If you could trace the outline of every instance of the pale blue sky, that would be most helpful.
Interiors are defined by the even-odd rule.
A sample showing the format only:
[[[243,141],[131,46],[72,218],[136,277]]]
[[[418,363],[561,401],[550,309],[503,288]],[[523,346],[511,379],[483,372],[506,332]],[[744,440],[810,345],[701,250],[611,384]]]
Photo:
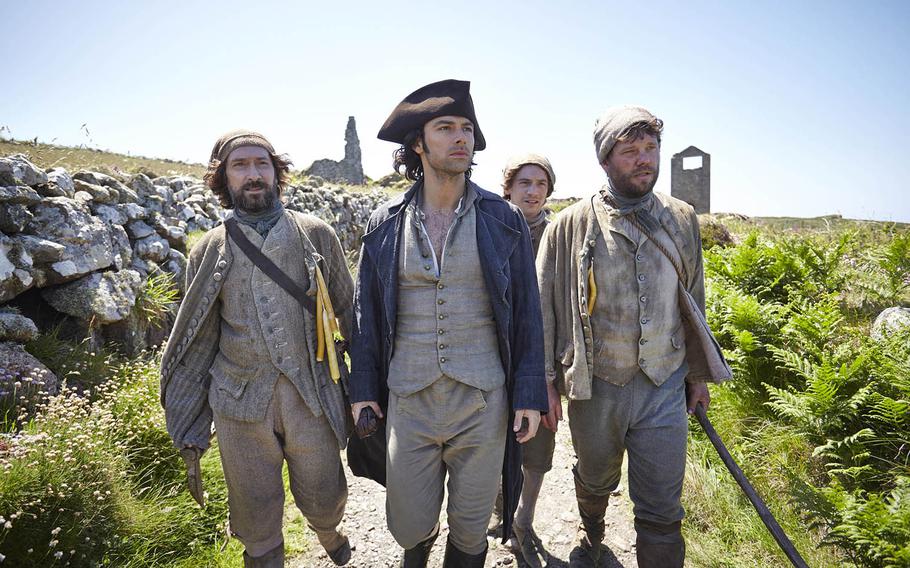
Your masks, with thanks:
[[[203,162],[221,132],[240,126],[261,130],[302,169],[320,157],[341,158],[347,115],[356,116],[366,173],[375,179],[391,171],[393,145],[374,138],[381,124],[399,99],[423,84],[446,78],[470,79],[478,118],[489,147],[476,156],[475,182],[496,191],[508,155],[532,150],[549,156],[557,173],[557,196],[590,194],[605,180],[592,148],[593,120],[610,105],[634,103],[646,106],[666,122],[658,190],[669,192],[671,155],[693,144],[712,154],[712,209],[755,215],[813,216],[827,214],[910,222],[910,156],[910,1],[707,2],[456,2],[228,2],[2,2],[0,10],[5,29],[0,37],[4,79],[0,95],[0,122],[17,138],[91,145],[120,152]],[[79,128],[86,122],[91,139]]]

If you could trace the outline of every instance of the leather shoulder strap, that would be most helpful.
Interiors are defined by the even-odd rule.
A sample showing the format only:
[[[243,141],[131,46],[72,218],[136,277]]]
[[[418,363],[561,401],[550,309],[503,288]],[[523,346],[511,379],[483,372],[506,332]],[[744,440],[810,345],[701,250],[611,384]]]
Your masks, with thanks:
[[[659,251],[664,254],[674,268],[680,281],[686,286],[687,280],[685,273],[680,265],[676,261],[663,244],[659,242],[643,224],[638,220],[634,214],[630,214],[625,217],[643,234],[652,241]]]
[[[238,225],[235,218],[231,217],[224,223],[229,236],[239,247],[244,254],[266,275],[298,301],[306,310],[315,316],[316,310],[316,302],[307,295],[305,291],[257,248],[244,234]]]

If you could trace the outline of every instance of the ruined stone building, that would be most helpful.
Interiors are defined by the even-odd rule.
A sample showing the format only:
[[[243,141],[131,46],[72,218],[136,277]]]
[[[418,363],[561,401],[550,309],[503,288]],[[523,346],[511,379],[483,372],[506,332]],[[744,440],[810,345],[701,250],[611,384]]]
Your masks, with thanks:
[[[697,214],[710,213],[710,155],[694,146],[690,146],[684,150],[673,155],[671,162],[671,195],[688,203],[693,206]]]
[[[361,150],[359,144],[359,140],[356,130],[355,117],[349,116],[345,133],[345,151],[344,158],[340,161],[325,159],[316,160],[306,171],[306,175],[318,176],[326,180],[342,183],[358,185],[364,184],[364,176],[361,158]]]

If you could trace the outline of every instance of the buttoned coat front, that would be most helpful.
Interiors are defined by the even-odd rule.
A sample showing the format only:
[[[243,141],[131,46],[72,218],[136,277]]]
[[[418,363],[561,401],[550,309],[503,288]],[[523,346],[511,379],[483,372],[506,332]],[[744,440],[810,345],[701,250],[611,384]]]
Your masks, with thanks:
[[[165,409],[168,430],[177,448],[188,444],[207,449],[211,435],[212,413],[209,393],[212,383],[211,368],[219,349],[220,318],[217,306],[222,285],[236,255],[243,253],[226,238],[225,226],[221,225],[209,231],[190,252],[186,276],[186,293],[162,357],[160,399]],[[350,330],[353,284],[341,246],[332,228],[314,216],[288,211],[292,225],[301,240],[309,283],[299,283],[312,295],[316,289],[315,267],[317,262],[326,278],[330,296],[344,335]],[[315,317],[308,311],[303,309],[303,321],[286,323],[293,340],[304,342],[305,354],[297,364],[307,367],[303,374],[313,381],[320,409],[330,423],[341,448],[345,447],[350,421],[343,390],[346,376],[337,384],[330,378],[327,363],[315,361]],[[238,420],[253,420],[264,414],[272,395],[272,382],[257,382],[253,376],[244,385],[241,399],[232,402],[231,413]],[[228,389],[232,385],[219,385]]]
[[[593,250],[603,229],[594,212],[593,196],[582,200],[561,212],[558,218],[547,227],[537,258],[537,267],[543,310],[546,373],[549,380],[558,380],[568,398],[576,400],[590,400],[593,378],[593,354],[590,346],[595,342],[587,312],[587,300],[590,296],[588,276]],[[688,203],[660,193],[653,193],[659,208],[658,221],[675,246],[686,276],[684,286],[694,299],[700,311],[704,314],[705,294],[701,244],[697,215]],[[611,266],[601,266],[603,282],[609,282],[613,291],[618,286],[634,286],[637,282],[625,282],[611,276]],[[687,350],[686,356],[691,368],[703,368],[705,364],[692,360],[701,356],[697,351]],[[610,302],[613,295],[609,288],[597,291],[597,302]],[[678,278],[674,272],[670,280],[654,285],[676,291]],[[610,212],[611,224],[618,219],[618,213]],[[688,380],[707,380],[689,375]],[[611,225],[609,230],[620,230]]]
[[[531,409],[546,412],[548,408],[544,375],[542,322],[534,259],[529,230],[519,210],[496,195],[469,181],[477,195],[476,239],[484,280],[492,304],[500,358],[506,379],[506,389],[511,409]],[[387,375],[394,348],[398,293],[398,270],[402,239],[405,207],[415,198],[423,183],[419,180],[406,193],[389,201],[372,214],[363,240],[354,303],[354,318],[351,351],[352,368],[350,381],[352,402],[377,401],[385,409],[388,398]],[[508,535],[521,485],[521,451],[513,433],[508,433],[503,468],[504,518],[504,534]]]

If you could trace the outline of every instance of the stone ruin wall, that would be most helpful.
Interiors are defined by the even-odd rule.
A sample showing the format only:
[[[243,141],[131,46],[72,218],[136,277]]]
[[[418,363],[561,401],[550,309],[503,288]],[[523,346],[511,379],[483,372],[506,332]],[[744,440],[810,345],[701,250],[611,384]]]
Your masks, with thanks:
[[[355,117],[349,116],[345,133],[345,156],[340,162],[329,159],[321,159],[314,162],[306,171],[306,175],[319,177],[329,181],[358,185],[364,184],[365,180],[362,164],[362,157],[356,128]]]
[[[711,174],[711,155],[693,146],[689,147],[671,157],[671,195],[688,203],[693,206],[697,214],[706,214],[711,212],[710,198],[711,192],[710,180]],[[700,158],[701,165],[696,167],[686,167],[686,158],[697,162]]]
[[[69,172],[59,168],[40,169],[21,154],[0,159],[0,372],[27,355],[20,345],[37,336],[38,330],[61,324],[74,338],[87,337],[97,345],[109,340],[119,343],[127,353],[135,353],[166,338],[168,330],[144,328],[133,307],[148,276],[161,271],[173,274],[179,287],[183,286],[189,232],[211,229],[222,222],[226,212],[200,179],[184,176],[159,177],[152,179],[143,174],[119,177],[89,171]],[[354,193],[314,178],[288,188],[283,197],[288,208],[316,215],[334,227],[346,252],[355,254],[370,214],[387,197],[379,191]]]

